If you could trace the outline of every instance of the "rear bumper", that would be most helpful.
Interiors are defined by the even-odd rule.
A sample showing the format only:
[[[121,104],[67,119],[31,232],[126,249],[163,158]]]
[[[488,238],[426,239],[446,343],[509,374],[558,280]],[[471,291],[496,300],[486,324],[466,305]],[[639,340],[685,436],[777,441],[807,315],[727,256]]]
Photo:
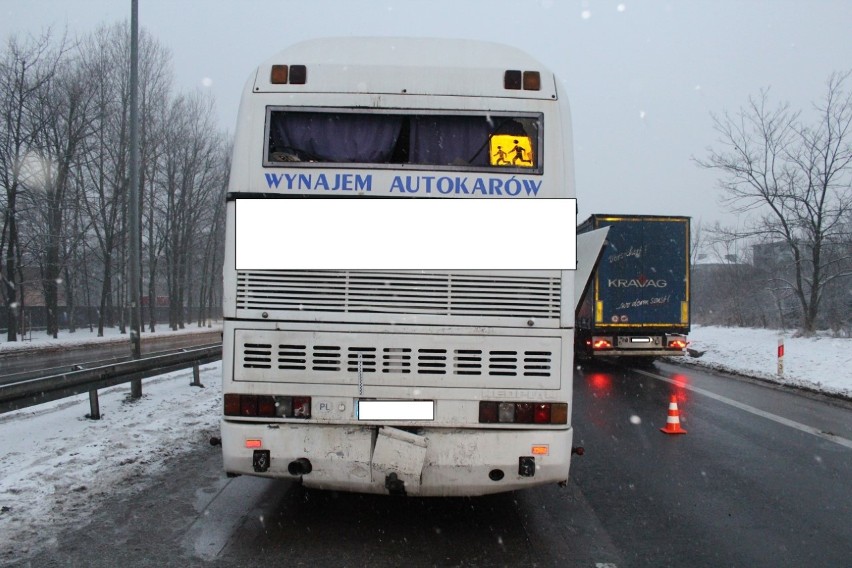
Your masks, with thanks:
[[[573,433],[571,429],[542,431],[449,429],[423,429],[414,434],[395,428],[356,425],[280,424],[245,423],[222,420],[221,427],[224,468],[227,473],[279,478],[300,478],[305,486],[322,489],[384,494],[394,492],[388,479],[401,481],[406,495],[429,496],[469,496],[510,491],[568,480]],[[255,450],[269,452],[268,470],[257,472],[252,462]],[[309,460],[311,472],[303,475],[291,473],[290,465],[297,460]],[[521,475],[520,458],[534,458],[534,475]],[[246,448],[246,440],[261,440],[261,448]],[[532,445],[547,448],[547,455],[534,455]]]
[[[686,355],[685,351],[678,350],[632,349],[613,349],[615,350],[593,351],[592,355],[597,358],[632,357],[677,357]]]

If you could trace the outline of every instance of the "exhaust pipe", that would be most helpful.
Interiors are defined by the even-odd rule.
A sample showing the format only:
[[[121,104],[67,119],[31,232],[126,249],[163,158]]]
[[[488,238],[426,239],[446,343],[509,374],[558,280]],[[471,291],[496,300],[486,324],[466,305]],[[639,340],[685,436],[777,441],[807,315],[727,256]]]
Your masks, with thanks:
[[[298,476],[305,475],[311,473],[312,469],[312,465],[310,461],[306,458],[300,458],[288,464],[288,471],[291,475]]]

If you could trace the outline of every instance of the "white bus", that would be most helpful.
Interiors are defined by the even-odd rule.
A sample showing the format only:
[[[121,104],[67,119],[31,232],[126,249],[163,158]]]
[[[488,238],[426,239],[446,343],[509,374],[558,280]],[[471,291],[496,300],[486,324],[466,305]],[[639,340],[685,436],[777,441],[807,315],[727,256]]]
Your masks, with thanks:
[[[220,432],[226,473],[300,479],[305,486],[324,489],[425,496],[479,495],[567,481],[572,451],[572,373],[576,212],[569,112],[553,74],[520,50],[492,43],[436,39],[351,38],[314,40],[292,46],[261,65],[246,83],[239,112],[228,196],[224,278],[223,413]],[[405,214],[407,220],[391,234],[382,234],[387,217]]]

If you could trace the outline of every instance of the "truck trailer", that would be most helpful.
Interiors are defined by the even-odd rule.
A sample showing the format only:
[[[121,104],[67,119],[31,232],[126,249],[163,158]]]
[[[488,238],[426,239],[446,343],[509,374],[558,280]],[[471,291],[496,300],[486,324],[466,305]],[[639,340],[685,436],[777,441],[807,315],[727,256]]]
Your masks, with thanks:
[[[576,314],[575,353],[579,359],[626,357],[649,361],[656,357],[685,355],[690,324],[690,221],[688,217],[668,216],[594,214],[578,226],[578,235],[608,226],[609,230],[600,258],[582,295]]]

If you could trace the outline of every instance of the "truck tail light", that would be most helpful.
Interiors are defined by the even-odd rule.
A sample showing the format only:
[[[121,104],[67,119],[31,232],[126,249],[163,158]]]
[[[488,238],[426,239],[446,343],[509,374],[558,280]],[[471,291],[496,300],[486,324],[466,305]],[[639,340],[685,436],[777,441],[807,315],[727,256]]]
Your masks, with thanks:
[[[592,346],[594,350],[605,350],[613,348],[612,337],[592,337]]]
[[[503,402],[487,401],[481,401],[479,408],[479,423],[524,424],[567,424],[568,404],[566,403]]]
[[[666,345],[669,349],[684,350],[687,346],[687,336],[682,334],[671,334],[666,336]]]
[[[252,395],[232,393],[226,393],[224,397],[224,415],[241,417],[292,418],[306,419],[311,417],[311,397],[297,396],[282,396]]]

